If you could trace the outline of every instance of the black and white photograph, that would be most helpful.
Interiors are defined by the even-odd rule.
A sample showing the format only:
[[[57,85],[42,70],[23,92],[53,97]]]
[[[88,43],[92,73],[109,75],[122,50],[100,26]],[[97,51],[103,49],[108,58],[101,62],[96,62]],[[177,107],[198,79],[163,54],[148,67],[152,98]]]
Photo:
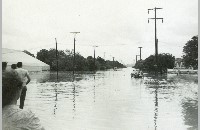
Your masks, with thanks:
[[[2,130],[198,130],[198,0],[2,0],[2,89]]]

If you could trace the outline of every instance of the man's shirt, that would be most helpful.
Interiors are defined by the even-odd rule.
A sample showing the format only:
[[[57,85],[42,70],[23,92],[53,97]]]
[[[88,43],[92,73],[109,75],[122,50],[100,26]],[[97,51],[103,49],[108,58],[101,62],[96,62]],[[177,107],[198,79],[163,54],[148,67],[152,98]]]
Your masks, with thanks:
[[[3,130],[44,130],[44,129],[41,124],[39,119],[34,113],[27,109],[21,109],[16,105],[6,105],[2,110],[2,122]]]

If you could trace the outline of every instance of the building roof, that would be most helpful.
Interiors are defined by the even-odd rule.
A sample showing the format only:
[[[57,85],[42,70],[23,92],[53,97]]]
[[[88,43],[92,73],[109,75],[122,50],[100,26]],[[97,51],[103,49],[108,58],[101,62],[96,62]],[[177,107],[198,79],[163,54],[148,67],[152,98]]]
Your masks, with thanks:
[[[49,65],[29,55],[21,51],[17,50],[10,49],[4,48],[2,48],[2,62],[8,62],[8,65],[15,64],[18,62],[22,62],[24,64],[22,65],[33,66],[49,66]]]

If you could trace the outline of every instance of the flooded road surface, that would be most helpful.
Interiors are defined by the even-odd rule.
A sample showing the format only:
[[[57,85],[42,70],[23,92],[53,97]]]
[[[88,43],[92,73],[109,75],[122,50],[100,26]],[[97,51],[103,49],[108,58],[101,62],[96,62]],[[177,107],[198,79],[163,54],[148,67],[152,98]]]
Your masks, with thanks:
[[[29,108],[39,116],[44,126],[48,130],[197,130],[198,120],[198,107],[197,94],[198,90],[197,75],[184,75],[180,76],[172,75],[164,76],[156,78],[146,75],[143,79],[135,79],[130,76],[133,68],[127,68],[116,71],[99,71],[95,74],[77,74],[74,83],[67,72],[59,73],[59,80],[61,81],[56,83],[56,73],[44,72],[31,74],[32,81],[28,86],[27,96],[24,107]]]

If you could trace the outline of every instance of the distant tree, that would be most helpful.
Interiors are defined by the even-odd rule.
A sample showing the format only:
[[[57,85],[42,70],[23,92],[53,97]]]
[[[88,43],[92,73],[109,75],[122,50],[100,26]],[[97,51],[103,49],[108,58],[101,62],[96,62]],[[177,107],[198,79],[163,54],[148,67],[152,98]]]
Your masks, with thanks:
[[[33,54],[26,50],[23,51],[23,52],[33,57],[35,57],[34,54]]]
[[[76,53],[75,56],[75,70],[78,71],[88,70],[90,71],[108,68],[111,68],[113,64],[113,62],[111,61],[106,61],[102,58],[101,57],[97,57],[96,61],[96,65],[94,67],[94,58],[91,56],[87,56],[89,57],[85,58],[81,55],[78,53]],[[72,51],[68,50],[62,51],[64,50],[58,50],[58,70],[67,71],[72,71],[73,69],[73,62],[74,57],[73,50]],[[57,70],[57,66],[56,51],[57,50],[53,49],[45,50],[47,49],[43,49],[38,52],[37,53],[37,59],[38,59],[49,65],[51,70]],[[117,61],[115,61],[115,65],[118,67],[123,67],[123,64],[122,64]]]
[[[48,52],[49,63],[52,69],[53,70],[57,70],[57,64],[56,60],[57,62],[56,55],[56,49],[50,49]],[[62,50],[58,50],[58,55],[57,53],[58,57],[58,70],[65,70],[65,59],[66,55],[64,51]]]
[[[87,59],[87,65],[89,70],[92,71],[94,70],[94,58],[92,56],[88,56]]]
[[[183,48],[183,53],[184,53],[183,57],[183,61],[186,68],[191,66],[195,69],[199,68],[198,67],[198,36],[193,36],[191,41],[190,39],[185,45]]]
[[[106,69],[110,69],[113,68],[113,61],[107,60],[106,61]]]
[[[167,69],[172,69],[174,67],[175,57],[170,54],[166,53],[161,53],[163,54],[159,54],[158,57],[158,65],[157,69],[160,73],[164,73],[167,72]],[[136,63],[134,67],[138,69],[145,70],[149,72],[155,71],[156,67],[155,69],[155,55],[150,55],[149,57],[144,60],[141,60]]]
[[[106,61],[102,58],[98,56],[96,60],[96,65],[97,69],[101,70],[105,70],[106,68]]]
[[[78,53],[77,53],[75,57],[76,59],[75,64],[76,62],[75,68],[76,66],[76,71],[81,71],[87,69],[87,63],[85,58]]]
[[[68,71],[72,71],[73,69],[73,51],[72,53],[73,49],[72,51],[68,50],[65,50],[66,57],[65,58],[65,70]]]
[[[143,70],[144,68],[144,60],[141,60],[137,61],[137,62],[134,67],[138,69]]]
[[[44,49],[43,49],[38,52],[37,53],[37,57],[36,58],[49,65],[51,65],[49,59],[48,50]]]
[[[142,60],[140,63],[140,61],[136,63],[135,67],[136,65],[136,67],[141,69],[144,68],[142,69],[149,71],[147,72],[155,71],[155,66],[154,68],[155,62],[155,56],[153,55],[151,55],[147,58],[142,62]]]
[[[49,65],[50,65],[51,70],[56,70],[57,68],[56,55],[56,51],[55,49],[45,50],[47,49],[43,49],[38,52],[37,53],[37,59],[38,59]],[[64,51],[60,50],[58,50],[58,70],[64,70],[65,68],[65,61],[66,55]]]
[[[161,53],[163,54],[159,54],[158,57],[158,68],[161,74],[162,73],[164,72],[165,74],[167,71],[167,69],[173,69],[174,68],[175,58],[175,57],[171,55],[173,54],[166,53]]]

